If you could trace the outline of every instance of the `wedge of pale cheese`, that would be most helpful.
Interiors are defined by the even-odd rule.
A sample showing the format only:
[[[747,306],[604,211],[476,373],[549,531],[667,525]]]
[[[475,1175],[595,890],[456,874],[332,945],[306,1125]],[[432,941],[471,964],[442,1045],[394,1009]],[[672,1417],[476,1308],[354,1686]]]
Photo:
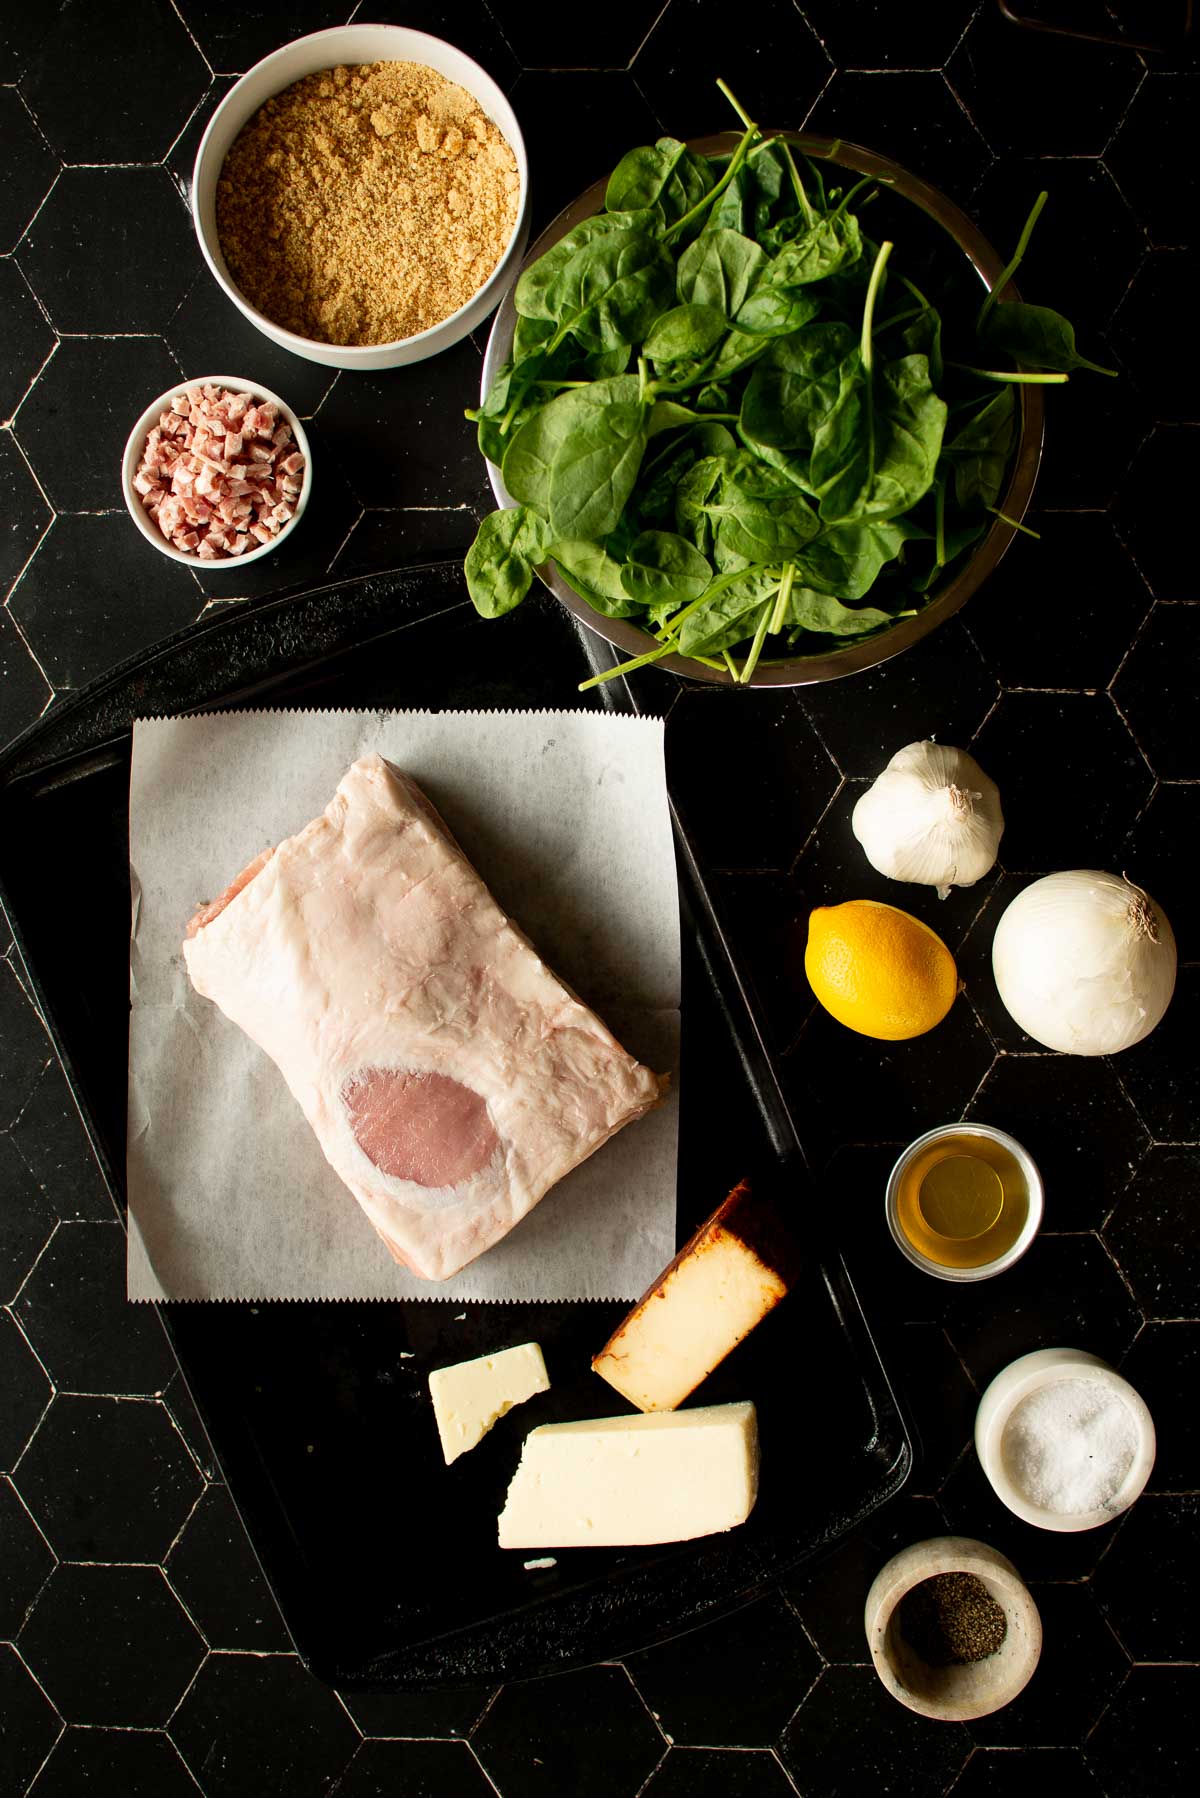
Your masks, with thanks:
[[[742,1181],[675,1257],[625,1319],[592,1363],[594,1371],[643,1411],[671,1410],[680,1404],[718,1364],[785,1297],[796,1271],[797,1253],[772,1204],[754,1195]]]
[[[447,1464],[474,1447],[502,1416],[513,1407],[550,1388],[541,1348],[531,1342],[440,1369],[429,1374],[429,1387],[444,1458]]]
[[[529,1433],[499,1521],[499,1543],[502,1548],[551,1548],[646,1545],[686,1540],[729,1529],[747,1520],[757,1497],[759,1456],[756,1411],[752,1401],[682,1411],[614,1417],[540,1426]]]

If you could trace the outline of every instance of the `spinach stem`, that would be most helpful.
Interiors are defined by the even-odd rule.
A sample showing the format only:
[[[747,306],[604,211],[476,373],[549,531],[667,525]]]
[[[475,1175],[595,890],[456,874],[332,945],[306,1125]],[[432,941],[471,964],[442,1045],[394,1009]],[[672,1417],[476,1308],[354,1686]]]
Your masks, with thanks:
[[[737,665],[728,649],[724,649],[722,653],[724,664],[736,684],[739,678],[739,673]]]
[[[876,337],[886,330],[899,323],[906,322],[913,318],[923,316],[926,308],[919,306],[914,306],[892,315],[874,328]]]
[[[851,201],[862,189],[871,185],[875,178],[871,176],[864,176],[853,186],[845,194],[834,212],[831,216],[836,218],[844,214]]]
[[[1037,372],[992,370],[979,368],[972,365],[952,361],[948,365],[973,375],[980,379],[1000,383],[1029,384],[1066,384],[1070,376],[1064,372]]]
[[[946,486],[944,477],[935,481],[935,515],[936,519],[935,536],[935,552],[936,566],[940,568],[944,566],[946,561],[945,527],[945,512]]]
[[[786,140],[779,140],[782,144],[793,191],[803,214],[807,228],[811,229],[815,222],[815,215],[805,190],[789,144]]]
[[[772,635],[780,633],[784,627],[788,605],[795,577],[796,567],[794,562],[789,562],[785,565],[778,594],[775,601],[769,629]]]
[[[989,505],[985,509],[1000,520],[1021,533],[1040,541],[1041,534],[1017,520],[1012,518],[995,507]]]
[[[749,653],[742,667],[739,684],[748,684],[760,657],[773,614],[774,608],[772,602],[768,601],[762,608]]]
[[[1027,249],[1033,230],[1042,210],[1048,199],[1048,192],[1044,189],[1038,195],[1022,229],[1014,255],[1002,271],[983,302],[976,323],[977,335],[1001,294],[1018,269]]]
[[[864,369],[870,374],[872,367],[872,335],[873,317],[877,296],[881,286],[887,262],[893,247],[893,242],[886,241],[880,246],[871,275],[864,306],[861,339],[861,357]]]
[[[655,662],[674,651],[677,646],[673,640],[658,648],[589,678],[578,685],[577,691],[582,692],[598,686],[619,675],[624,675],[637,669]]]
[[[710,209],[722,192],[726,189],[745,160],[753,142],[760,134],[758,125],[747,121],[747,128],[733,154],[723,175],[702,199],[671,226],[662,236],[662,243],[667,244],[701,214]],[[719,80],[717,85],[731,102],[742,118],[746,116],[723,81]]]

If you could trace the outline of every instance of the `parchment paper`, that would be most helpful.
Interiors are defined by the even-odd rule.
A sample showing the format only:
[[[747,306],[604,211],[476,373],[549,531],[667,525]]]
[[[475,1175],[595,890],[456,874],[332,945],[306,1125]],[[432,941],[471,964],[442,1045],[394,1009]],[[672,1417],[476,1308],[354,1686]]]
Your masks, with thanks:
[[[128,1293],[133,1299],[398,1298],[489,1300],[635,1298],[674,1253],[679,975],[677,885],[666,798],[662,722],[586,712],[290,712],[224,714],[135,724],[130,799],[130,852],[132,885]],[[672,1077],[672,1096],[653,1114],[626,1127],[550,1192],[505,1239],[448,1282],[420,1281],[397,1266],[352,1196],[331,1169],[275,1064],[189,984],[180,947],[188,918],[261,850],[293,834],[322,811],[350,763],[373,749],[413,776],[432,799],[486,883],[546,959],[640,1060]]]

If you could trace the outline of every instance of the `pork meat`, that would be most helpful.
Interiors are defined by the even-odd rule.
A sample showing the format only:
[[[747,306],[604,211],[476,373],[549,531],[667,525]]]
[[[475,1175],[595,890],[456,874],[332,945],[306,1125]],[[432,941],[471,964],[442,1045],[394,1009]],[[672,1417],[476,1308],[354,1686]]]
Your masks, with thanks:
[[[183,949],[190,980],[277,1063],[333,1168],[353,1193],[396,1260],[424,1279],[445,1280],[501,1239],[560,1179],[622,1127],[658,1104],[663,1082],[622,1048],[598,1018],[557,978],[500,908],[418,786],[376,754],[353,763],[323,814],[293,837],[261,855],[190,921]]]

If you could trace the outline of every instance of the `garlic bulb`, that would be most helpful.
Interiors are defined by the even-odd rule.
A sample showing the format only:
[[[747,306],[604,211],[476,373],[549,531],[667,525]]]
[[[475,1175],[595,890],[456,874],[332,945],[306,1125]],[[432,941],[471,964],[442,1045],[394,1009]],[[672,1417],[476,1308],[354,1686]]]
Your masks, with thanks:
[[[1115,1053],[1141,1040],[1157,1025],[1167,1008],[1175,984],[1176,948],[1170,924],[1152,899],[1130,881],[1095,870],[1077,870],[1045,876],[1023,890],[1004,910],[993,941],[993,970],[1000,997],[1019,1026],[1044,1046],[1067,1053],[1097,1055]]]
[[[953,886],[970,886],[989,872],[995,862],[1004,822],[997,788],[969,753],[923,740],[899,751],[854,808],[851,826],[873,867],[883,874],[902,881],[935,886],[944,900]]]

